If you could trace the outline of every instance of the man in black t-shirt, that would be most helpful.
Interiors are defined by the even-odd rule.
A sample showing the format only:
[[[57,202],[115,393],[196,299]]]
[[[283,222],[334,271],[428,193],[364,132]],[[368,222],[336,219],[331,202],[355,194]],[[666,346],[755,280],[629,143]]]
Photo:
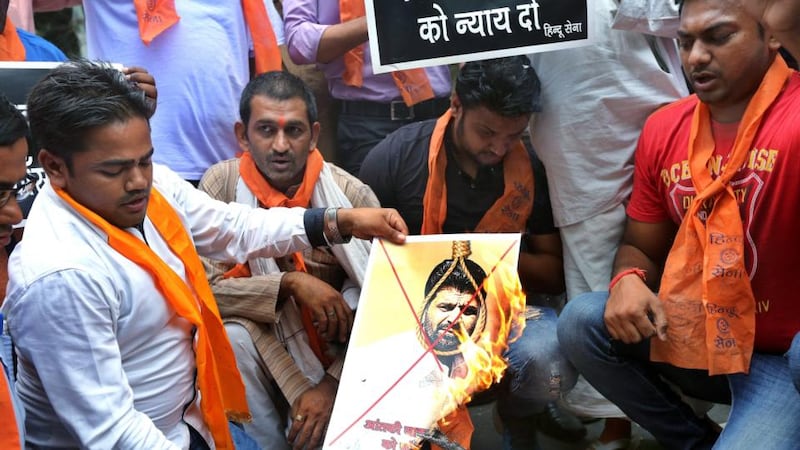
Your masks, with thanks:
[[[538,110],[539,80],[525,57],[511,57],[500,59],[466,63],[459,72],[449,111],[439,119],[410,124],[397,130],[374,148],[363,162],[359,177],[371,187],[383,205],[396,208],[407,223],[411,233],[430,234],[476,232],[523,232],[523,244],[519,259],[519,275],[526,292],[558,294],[565,290],[560,236],[553,224],[544,170],[536,155],[522,143],[531,114]],[[498,411],[504,426],[503,438],[505,450],[536,448],[535,416],[576,382],[576,371],[561,354],[555,334],[556,313],[553,309],[528,306],[526,326],[523,335],[511,344],[507,353],[509,383],[498,392]]]

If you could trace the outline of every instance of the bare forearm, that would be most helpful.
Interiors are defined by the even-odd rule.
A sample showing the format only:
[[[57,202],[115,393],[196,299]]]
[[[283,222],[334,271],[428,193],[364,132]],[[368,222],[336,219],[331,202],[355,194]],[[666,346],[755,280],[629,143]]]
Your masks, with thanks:
[[[368,40],[367,22],[365,17],[361,17],[347,22],[330,26],[324,32],[320,41],[317,53],[317,61],[321,63],[328,63]]]
[[[616,254],[612,276],[626,269],[637,268],[647,271],[646,280],[649,288],[654,291],[658,289],[664,262],[671,247],[678,226],[670,220],[658,223],[649,223],[637,221],[630,218],[626,222],[626,227],[621,244]]]
[[[660,280],[662,270],[662,266],[651,259],[640,249],[632,245],[623,242],[618,249],[615,259],[612,273],[612,277],[625,269],[636,268],[646,271],[646,283],[651,290],[656,291]]]

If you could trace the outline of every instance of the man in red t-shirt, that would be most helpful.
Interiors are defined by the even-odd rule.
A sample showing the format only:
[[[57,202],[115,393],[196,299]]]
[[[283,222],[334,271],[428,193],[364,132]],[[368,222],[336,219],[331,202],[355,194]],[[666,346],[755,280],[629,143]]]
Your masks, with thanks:
[[[742,7],[740,0],[684,0],[678,35],[683,68],[696,94],[655,111],[644,126],[636,151],[634,183],[623,240],[617,253],[609,292],[587,294],[572,300],[560,316],[558,334],[562,348],[591,384],[652,434],[666,448],[723,448],[793,448],[800,439],[800,394],[793,384],[794,356],[800,352],[800,305],[795,300],[800,284],[792,249],[800,248],[800,233],[793,231],[800,202],[800,147],[800,77],[776,55],[780,45]],[[735,401],[723,433],[705,418],[698,418],[664,379],[687,395],[717,402]]]

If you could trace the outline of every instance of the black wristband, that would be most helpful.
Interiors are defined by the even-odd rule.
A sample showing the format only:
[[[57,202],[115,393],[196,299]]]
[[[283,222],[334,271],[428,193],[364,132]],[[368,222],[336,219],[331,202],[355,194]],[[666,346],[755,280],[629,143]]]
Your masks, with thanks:
[[[324,235],[324,218],[325,208],[308,208],[304,214],[304,223],[306,234],[312,246],[317,247],[322,247],[328,245]]]

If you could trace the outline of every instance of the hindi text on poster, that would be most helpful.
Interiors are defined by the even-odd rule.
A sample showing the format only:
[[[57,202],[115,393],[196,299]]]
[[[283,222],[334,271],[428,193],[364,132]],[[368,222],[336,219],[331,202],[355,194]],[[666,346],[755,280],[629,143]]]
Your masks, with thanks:
[[[587,13],[589,0],[366,0],[373,68],[375,73],[460,62],[588,45],[590,20]]]

